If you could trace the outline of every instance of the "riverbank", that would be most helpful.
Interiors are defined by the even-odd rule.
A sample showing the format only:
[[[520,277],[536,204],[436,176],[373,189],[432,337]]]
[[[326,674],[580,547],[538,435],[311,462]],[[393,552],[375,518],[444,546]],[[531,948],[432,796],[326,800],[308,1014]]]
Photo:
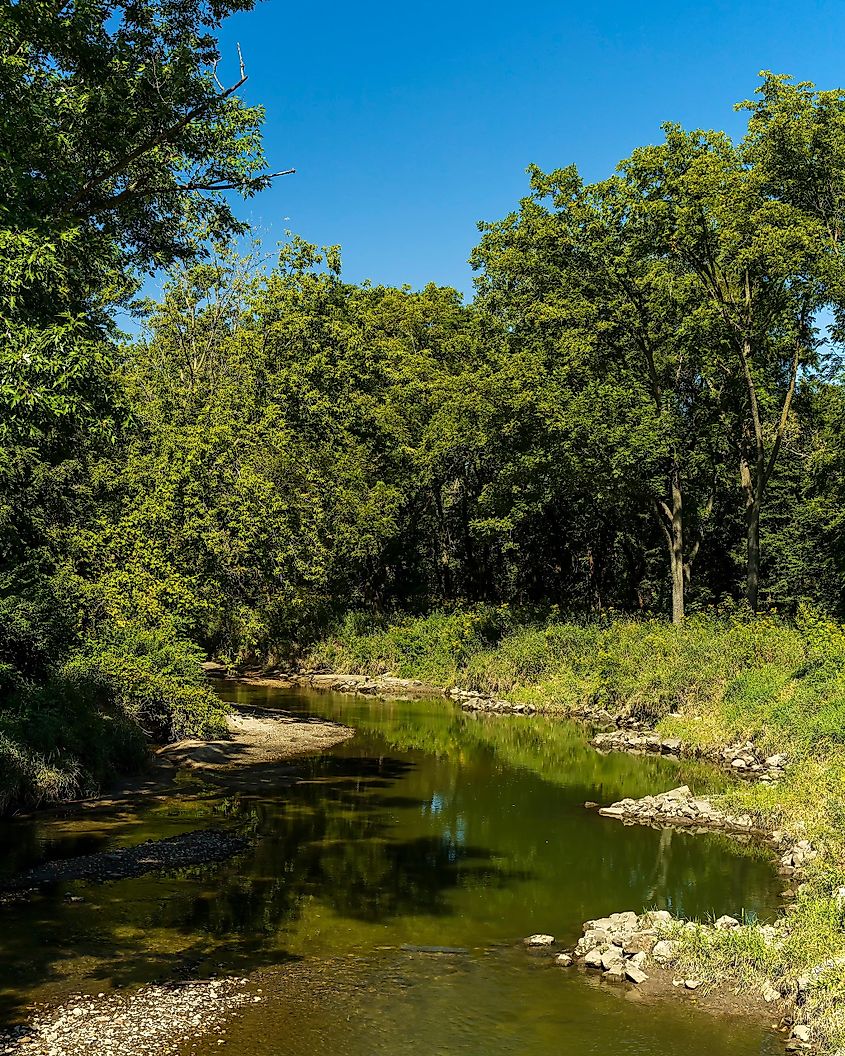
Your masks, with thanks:
[[[706,985],[763,993],[787,980],[806,979],[796,1017],[816,1047],[829,1052],[845,1045],[845,705],[845,631],[834,621],[805,612],[793,624],[774,617],[692,618],[678,628],[655,621],[622,620],[603,626],[559,623],[518,627],[488,611],[412,619],[362,635],[352,623],[312,649],[303,662],[310,668],[333,668],[338,678],[349,674],[417,678],[446,686],[466,709],[500,712],[543,711],[584,718],[612,732],[599,746],[604,750],[649,751],[715,759],[734,774],[754,779],[736,782],[714,802],[723,816],[747,819],[749,831],[781,832],[791,848],[803,843],[813,852],[802,864],[786,913],[782,943],[762,942],[752,924],[705,950],[688,933],[682,937],[678,963]],[[655,824],[655,817],[645,814],[628,822]]]
[[[227,977],[215,979],[146,986],[129,993],[120,992],[76,997],[56,1008],[39,1010],[26,1025],[0,1033],[0,1056],[145,1056],[176,1052],[181,1045],[200,1035],[218,1035],[220,1045],[225,1043],[225,1023],[243,1005],[261,1000],[261,993],[251,993],[247,978]]]
[[[265,709],[259,712],[249,709],[239,709],[226,715],[226,736],[206,739],[190,738],[181,740],[158,749],[155,754],[155,767],[174,767],[203,772],[218,772],[236,768],[272,765],[304,755],[323,751],[353,736],[354,730],[342,724],[294,715],[286,711]]]

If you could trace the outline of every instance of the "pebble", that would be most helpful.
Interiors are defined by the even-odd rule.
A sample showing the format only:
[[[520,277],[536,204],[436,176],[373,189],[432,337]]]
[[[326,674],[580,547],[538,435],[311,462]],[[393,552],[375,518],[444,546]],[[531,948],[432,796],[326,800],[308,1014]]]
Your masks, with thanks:
[[[244,850],[249,845],[244,838],[217,828],[209,828],[180,834],[160,840],[149,840],[131,847],[44,863],[36,868],[5,881],[0,887],[2,891],[32,890],[34,886],[59,881],[85,880],[90,881],[108,881],[141,876],[150,872],[225,860]],[[80,896],[68,896],[67,901],[74,903],[84,901]]]
[[[157,1052],[174,1051],[180,1043],[204,1033],[219,1031],[227,1013],[250,1000],[242,988],[243,980],[225,978],[212,980],[146,986],[136,991],[75,997],[58,1008],[36,1012],[25,1027],[0,1032],[0,1056],[149,1056]]]

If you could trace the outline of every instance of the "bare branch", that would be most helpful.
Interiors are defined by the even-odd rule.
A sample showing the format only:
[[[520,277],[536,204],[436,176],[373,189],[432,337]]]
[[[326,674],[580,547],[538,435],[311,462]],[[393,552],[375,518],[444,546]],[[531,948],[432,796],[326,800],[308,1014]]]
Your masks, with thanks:
[[[246,82],[247,76],[243,72],[240,80],[229,88],[191,110],[167,128],[155,135],[150,137],[104,172],[88,180],[73,197],[63,211],[63,215],[67,215],[89,195],[97,187],[122,173],[133,163],[157,147],[169,141],[191,123],[206,114],[240,88]]]

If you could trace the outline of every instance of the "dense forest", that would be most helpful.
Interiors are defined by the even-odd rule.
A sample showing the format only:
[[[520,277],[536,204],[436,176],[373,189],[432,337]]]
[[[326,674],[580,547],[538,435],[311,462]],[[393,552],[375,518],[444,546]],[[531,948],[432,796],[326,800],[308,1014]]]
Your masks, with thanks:
[[[0,10],[0,766],[1,798],[71,794],[142,758],[145,740],[214,729],[221,707],[201,682],[199,658],[268,665],[294,657],[351,612],[384,621],[397,614],[483,606],[506,607],[528,621],[563,615],[582,622],[622,614],[675,621],[709,610],[845,613],[845,403],[839,350],[845,327],[845,92],[762,73],[740,138],[668,124],[599,183],[585,183],[573,164],[548,174],[530,167],[526,195],[507,217],[480,225],[473,301],[434,283],[421,290],[344,282],[340,250],[291,237],[273,252],[252,241],[233,204],[278,177],[261,152],[262,111],[238,96],[248,69],[231,85],[218,79],[216,31],[226,14],[250,8],[250,0],[138,0],[130,3],[21,0]],[[145,273],[168,275],[159,299],[138,298]],[[128,309],[139,321],[129,336],[117,324]]]

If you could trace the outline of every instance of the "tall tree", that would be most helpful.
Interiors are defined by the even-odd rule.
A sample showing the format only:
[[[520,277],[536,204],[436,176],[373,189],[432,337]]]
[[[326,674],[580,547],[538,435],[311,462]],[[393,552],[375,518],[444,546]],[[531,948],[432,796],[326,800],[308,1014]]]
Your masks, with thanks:
[[[657,252],[665,254],[693,276],[723,330],[724,342],[712,346],[716,357],[710,383],[727,436],[737,456],[746,523],[746,594],[752,609],[758,607],[760,582],[760,519],[767,487],[776,467],[787,430],[799,376],[818,364],[817,314],[830,300],[828,245],[822,220],[775,190],[770,173],[758,163],[747,144],[734,145],[724,133],[686,131],[675,125],[667,125],[665,143],[637,150],[620,166],[623,173],[640,191],[640,219]]]
[[[24,603],[33,590],[33,577],[47,576],[63,558],[57,538],[74,516],[74,497],[88,474],[81,463],[92,444],[114,443],[124,413],[113,379],[116,364],[114,310],[133,293],[139,271],[202,253],[205,237],[233,235],[243,229],[232,211],[229,190],[251,195],[269,182],[260,142],[261,108],[246,106],[238,95],[247,75],[237,54],[229,57],[230,79],[224,83],[215,33],[225,15],[250,8],[252,0],[90,0],[8,0],[0,6],[0,524],[0,605]]]
[[[626,490],[655,517],[665,540],[670,572],[673,621],[684,618],[686,590],[701,540],[700,533],[711,505],[720,443],[713,425],[709,391],[703,377],[707,341],[717,340],[699,293],[684,270],[654,248],[639,215],[639,190],[621,175],[593,185],[584,185],[574,167],[547,174],[531,169],[532,195],[522,202],[519,213],[486,228],[473,262],[484,271],[479,281],[481,304],[504,315],[514,341],[540,342],[557,365],[560,399],[565,402],[572,427],[584,437],[580,458],[594,468],[593,493],[597,496],[616,477],[616,503]]]

